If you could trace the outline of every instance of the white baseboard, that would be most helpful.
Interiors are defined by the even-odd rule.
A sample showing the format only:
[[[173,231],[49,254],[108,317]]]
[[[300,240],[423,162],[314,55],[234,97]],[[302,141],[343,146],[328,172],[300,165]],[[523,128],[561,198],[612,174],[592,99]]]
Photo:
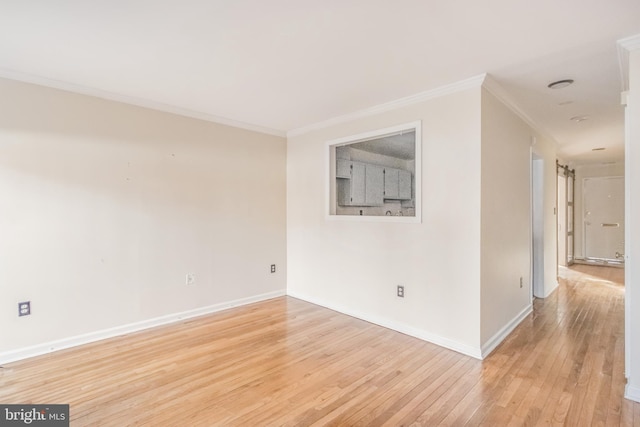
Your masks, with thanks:
[[[446,338],[399,322],[355,310],[326,301],[288,290],[287,295],[320,306],[387,328],[400,332],[457,352],[477,359],[481,359],[481,349]]]
[[[116,327],[71,337],[6,352],[0,353],[0,365],[60,350],[78,346],[143,330],[217,312],[224,310],[270,299],[286,295],[285,290],[281,290],[230,301],[150,319]]]
[[[484,344],[482,345],[481,358],[483,359],[487,357],[514,329],[533,311],[533,306],[529,304],[518,314],[492,337]]]
[[[629,384],[627,384],[625,388],[625,393],[624,397],[627,399],[640,403],[640,388],[638,387],[634,387]]]

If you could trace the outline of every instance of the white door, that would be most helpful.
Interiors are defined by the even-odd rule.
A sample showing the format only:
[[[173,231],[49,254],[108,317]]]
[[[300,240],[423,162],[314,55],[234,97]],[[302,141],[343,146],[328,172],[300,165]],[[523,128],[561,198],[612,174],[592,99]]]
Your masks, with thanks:
[[[623,261],[622,255],[624,251],[624,177],[605,177],[603,178],[585,178],[583,184],[585,258],[599,260],[610,260]]]

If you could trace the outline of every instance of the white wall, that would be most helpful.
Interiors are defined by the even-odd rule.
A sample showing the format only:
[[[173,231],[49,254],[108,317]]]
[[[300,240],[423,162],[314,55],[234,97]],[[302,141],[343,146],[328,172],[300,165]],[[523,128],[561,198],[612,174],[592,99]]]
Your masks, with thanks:
[[[289,138],[287,156],[287,218],[288,294],[409,333],[468,354],[480,357],[480,101],[480,91],[478,87],[397,109]],[[325,187],[329,182],[325,169],[326,141],[409,122],[422,120],[422,223],[401,223],[357,222],[325,218]],[[405,298],[396,298],[396,285],[405,285]]]
[[[0,359],[28,347],[128,325],[178,313],[210,308],[283,294],[286,286],[286,213],[285,206],[286,140],[281,138],[42,87],[0,79],[0,294]],[[17,302],[31,300],[33,315],[17,318]],[[185,274],[195,273],[196,285],[185,286]],[[269,264],[278,264],[278,274],[269,274]]]
[[[626,397],[640,402],[640,35],[636,39],[635,50],[630,51],[629,64],[629,90],[626,110],[626,125],[627,131],[625,149],[626,165],[625,169],[626,201],[626,266],[625,270],[626,304],[626,369],[627,374]]]
[[[532,130],[528,125],[487,90],[483,88],[482,95],[481,238],[481,339],[483,346],[491,348],[496,340],[501,341],[503,328],[507,325],[516,325],[531,309],[530,271],[531,265],[531,187],[530,174]],[[520,278],[524,281],[520,287]]]
[[[543,260],[543,288],[540,293],[534,293],[535,297],[546,298],[558,287],[557,274],[557,229],[556,208],[557,200],[556,193],[557,189],[556,184],[556,146],[555,142],[538,133],[534,133],[534,142],[532,148],[532,152],[544,162],[543,181],[543,235],[542,244],[544,249]]]
[[[575,213],[574,233],[575,237],[575,255],[576,259],[584,259],[584,225],[583,218],[584,214],[583,209],[583,182],[584,178],[599,177],[625,176],[624,163],[614,163],[610,164],[580,165],[575,166],[576,175],[575,188],[575,201],[574,205]]]

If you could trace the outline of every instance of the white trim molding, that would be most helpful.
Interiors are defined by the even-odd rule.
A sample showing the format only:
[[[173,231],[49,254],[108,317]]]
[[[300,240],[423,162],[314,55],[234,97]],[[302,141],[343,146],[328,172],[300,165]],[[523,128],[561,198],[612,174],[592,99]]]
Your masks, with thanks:
[[[629,77],[628,73],[629,65],[629,52],[640,49],[640,34],[634,36],[622,39],[617,41],[619,68],[622,86],[621,89],[622,92],[628,91],[629,87]]]
[[[533,312],[533,306],[530,304],[526,307],[484,344],[482,345],[481,354],[481,359],[486,358],[498,345],[504,341],[511,332],[525,319]]]
[[[281,290],[230,301],[173,314],[167,315],[107,329],[45,343],[11,351],[0,353],[0,364],[4,364],[74,347],[98,341],[116,337],[156,327],[170,324],[236,307],[280,297],[286,295],[285,291]]]
[[[294,129],[287,132],[287,137],[297,136],[343,123],[397,109],[436,98],[477,87],[481,86],[485,78],[486,74],[473,77],[457,82],[422,92],[385,103],[336,117],[310,125]]]
[[[24,82],[83,95],[91,96],[103,99],[177,115],[242,129],[277,136],[285,138],[286,134],[284,131],[227,118],[184,108],[146,99],[123,95],[104,90],[57,80],[16,71],[0,68],[0,78]]]
[[[393,320],[365,313],[311,297],[300,293],[288,291],[287,295],[293,298],[299,299],[361,320],[405,334],[457,352],[477,359],[482,359],[481,349],[446,338]]]
[[[418,120],[394,126],[330,140],[325,143],[325,220],[338,220],[362,222],[370,221],[375,222],[421,223],[422,217],[422,121]],[[336,215],[336,192],[337,194],[335,163],[331,160],[335,153],[336,147],[382,137],[387,135],[396,134],[403,131],[415,131],[415,155],[414,159],[415,165],[413,180],[415,209],[415,216],[385,216],[353,215]]]
[[[633,36],[622,39],[617,41],[618,45],[619,45],[629,51],[638,50],[640,50],[640,34],[638,34]]]
[[[538,132],[544,138],[555,142],[555,140],[548,131],[522,109],[510,94],[492,77],[488,74],[486,74],[482,86],[486,89],[532,128]]]
[[[640,388],[636,387],[633,387],[629,384],[627,384],[625,388],[625,393],[624,397],[627,399],[640,403]]]

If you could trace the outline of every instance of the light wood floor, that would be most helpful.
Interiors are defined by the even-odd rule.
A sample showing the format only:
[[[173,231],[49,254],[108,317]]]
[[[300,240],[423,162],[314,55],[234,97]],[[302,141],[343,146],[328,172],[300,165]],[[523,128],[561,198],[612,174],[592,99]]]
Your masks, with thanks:
[[[535,310],[489,358],[480,361],[386,329],[291,298],[284,297],[177,324],[6,365],[0,369],[0,403],[70,403],[72,426],[115,426],[138,425],[161,426],[290,426],[467,425],[611,425],[640,426],[640,405],[623,399],[624,377],[623,317],[624,293],[620,270],[583,266],[561,270],[562,285],[550,298],[535,301]]]

